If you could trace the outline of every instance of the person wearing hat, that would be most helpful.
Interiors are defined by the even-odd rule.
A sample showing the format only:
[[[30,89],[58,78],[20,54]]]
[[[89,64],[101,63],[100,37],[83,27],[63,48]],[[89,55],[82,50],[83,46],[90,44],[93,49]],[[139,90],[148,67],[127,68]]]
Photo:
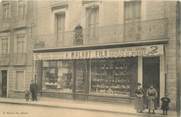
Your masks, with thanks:
[[[135,91],[135,97],[136,95],[135,102],[135,107],[137,111],[137,112],[142,113],[144,109],[144,102],[143,101],[144,91],[142,87],[141,83],[138,83],[137,85],[137,89]]]
[[[32,101],[37,101],[37,86],[34,80],[31,80],[30,86],[30,90],[32,98]]]
[[[153,86],[152,84],[147,90],[146,94],[148,101],[148,106],[149,114],[152,110],[153,114],[155,114],[155,101],[158,95],[158,94],[156,90]]]

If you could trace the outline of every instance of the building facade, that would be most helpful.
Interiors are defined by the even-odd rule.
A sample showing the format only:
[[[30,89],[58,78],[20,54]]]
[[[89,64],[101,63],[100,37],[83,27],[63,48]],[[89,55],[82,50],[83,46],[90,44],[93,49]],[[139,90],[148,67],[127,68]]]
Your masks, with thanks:
[[[176,25],[176,2],[160,1],[155,2],[143,0],[129,1],[106,1],[102,0],[92,1],[69,1],[65,0],[60,2],[54,1],[39,3],[42,6],[37,13],[39,25],[37,27],[38,39],[37,41],[41,47],[34,49],[34,59],[36,62],[35,69],[37,76],[37,80],[40,86],[40,90],[44,96],[49,96],[65,98],[91,100],[121,101],[123,99],[132,99],[137,82],[140,82],[146,90],[151,84],[157,89],[159,96],[157,103],[159,105],[159,98],[167,94],[169,95],[172,100],[171,107],[176,108]]]
[[[119,102],[125,100],[132,100],[135,96],[134,91],[138,82],[142,84],[145,90],[152,84],[157,90],[159,95],[157,102],[158,106],[160,104],[159,99],[167,93],[171,99],[171,106],[174,110],[176,107],[176,98],[177,94],[176,81],[176,26],[176,2],[162,1],[133,0],[127,1],[116,1],[96,0],[92,1],[82,0],[48,0],[46,1],[27,1],[27,4],[30,4],[31,11],[27,12],[27,22],[25,26],[20,28],[14,28],[14,24],[10,29],[11,40],[16,40],[14,36],[18,30],[25,30],[27,36],[26,41],[27,54],[26,64],[17,65],[12,63],[15,57],[11,57],[11,62],[7,65],[2,65],[2,77],[4,71],[8,69],[8,95],[12,97],[23,93],[19,91],[12,91],[16,86],[19,87],[23,84],[24,88],[28,87],[30,79],[35,79],[37,82],[39,91],[42,96],[57,97],[62,98],[87,100],[114,101]],[[18,80],[21,76],[18,69],[25,69],[23,78],[28,82],[18,84]],[[9,47],[11,51],[10,55],[14,53],[14,48],[18,45],[10,41],[11,45]],[[16,59],[22,62],[23,56],[21,59]],[[1,47],[5,48],[3,43]],[[8,31],[6,29],[3,33]]]
[[[28,86],[29,83],[32,78],[32,44],[31,46],[32,40],[31,36],[32,38],[31,26],[33,23],[33,14],[32,9],[33,5],[31,1],[21,0],[16,1],[8,0],[2,0],[0,4],[0,96],[3,97],[20,97],[24,96],[24,90],[29,87]]]

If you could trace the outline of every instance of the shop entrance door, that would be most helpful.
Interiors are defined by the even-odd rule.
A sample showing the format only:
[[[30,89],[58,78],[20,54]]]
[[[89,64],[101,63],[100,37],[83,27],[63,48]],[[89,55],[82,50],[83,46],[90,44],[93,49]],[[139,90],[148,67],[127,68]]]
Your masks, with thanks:
[[[2,70],[1,73],[1,92],[0,90],[1,94],[1,97],[7,97],[7,70]]]
[[[87,83],[86,84],[87,76],[88,76],[87,73],[87,67],[86,60],[79,60],[77,61],[76,62],[76,69],[75,67],[76,71],[75,69],[76,74],[75,79],[76,77],[75,84],[75,99],[81,99],[85,100],[87,96],[86,95],[87,90],[86,92],[86,90],[88,85],[86,85]]]
[[[150,86],[151,85],[153,85],[154,89],[155,87],[158,93],[158,97],[156,103],[156,105],[159,105],[159,100],[160,84],[160,62],[159,57],[150,57],[146,58],[147,57],[143,58],[143,86],[146,91]],[[146,104],[146,99],[145,102]]]

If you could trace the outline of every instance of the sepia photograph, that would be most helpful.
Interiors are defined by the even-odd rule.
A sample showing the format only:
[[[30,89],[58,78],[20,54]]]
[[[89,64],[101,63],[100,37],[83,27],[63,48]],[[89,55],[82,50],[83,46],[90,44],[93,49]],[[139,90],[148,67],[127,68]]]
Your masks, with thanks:
[[[181,117],[181,0],[0,0],[0,117]]]

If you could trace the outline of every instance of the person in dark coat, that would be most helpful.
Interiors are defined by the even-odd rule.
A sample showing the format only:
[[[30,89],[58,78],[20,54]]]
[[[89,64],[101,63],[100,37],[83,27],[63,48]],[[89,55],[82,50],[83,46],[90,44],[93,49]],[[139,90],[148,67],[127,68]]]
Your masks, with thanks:
[[[37,86],[35,82],[35,81],[32,80],[30,86],[30,90],[32,98],[32,101],[37,101]]]
[[[169,108],[170,98],[169,99],[167,95],[161,98],[162,103],[161,108],[163,111],[163,115],[167,115],[167,112]]]

